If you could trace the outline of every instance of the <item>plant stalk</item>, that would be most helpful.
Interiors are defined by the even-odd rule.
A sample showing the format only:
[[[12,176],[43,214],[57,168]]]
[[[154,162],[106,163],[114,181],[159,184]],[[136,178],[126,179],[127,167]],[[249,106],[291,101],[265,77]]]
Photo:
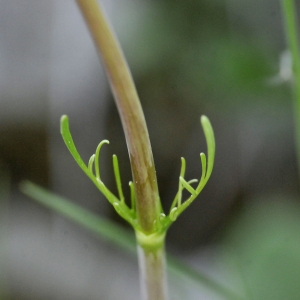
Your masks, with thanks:
[[[121,48],[96,0],[76,0],[85,19],[96,46],[102,58],[110,83],[121,119],[126,139],[130,160],[135,191],[138,222],[139,222],[142,231],[149,234],[154,231],[155,224],[160,212],[160,203],[154,161],[147,128],[144,116],[135,86],[129,69],[123,54]]]
[[[129,69],[119,44],[107,22],[96,0],[76,0],[88,26],[97,48],[102,58],[111,86],[122,123],[125,134],[132,172],[135,194],[135,202],[138,224],[138,228],[135,228],[137,237],[141,287],[143,300],[167,300],[167,294],[165,256],[164,246],[165,234],[159,235],[158,240],[156,235],[161,207],[159,196],[153,156],[146,123],[137,92]],[[150,241],[150,245],[141,243],[139,237],[142,236],[142,241]]]
[[[166,287],[167,285],[165,271],[166,267],[165,260],[164,246],[157,249],[145,249],[138,245],[138,256],[140,272],[140,282],[142,297],[143,300],[163,300],[167,299],[167,291]]]
[[[286,37],[289,50],[292,57],[292,61],[293,73],[294,77],[293,80],[294,108],[295,130],[296,151],[298,166],[298,172],[300,178],[300,51],[297,30],[296,6],[294,0],[282,0],[281,3],[282,5],[283,15],[285,26]]]

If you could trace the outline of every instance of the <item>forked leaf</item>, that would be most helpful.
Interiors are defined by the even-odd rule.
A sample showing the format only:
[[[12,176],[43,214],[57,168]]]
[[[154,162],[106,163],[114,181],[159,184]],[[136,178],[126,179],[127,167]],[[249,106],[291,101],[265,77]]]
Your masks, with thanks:
[[[178,210],[176,212],[178,216],[191,204],[200,193],[206,184],[211,175],[213,169],[215,156],[215,142],[214,133],[211,124],[209,120],[206,116],[201,116],[201,122],[203,129],[207,145],[207,153],[208,159],[206,159],[206,155],[204,153],[200,153],[200,156],[202,168],[202,172],[200,180],[198,185],[195,190],[181,175],[179,181],[179,188],[171,207],[170,212],[171,214],[172,209],[176,207],[176,202]],[[181,199],[182,195],[182,188],[186,189],[192,194],[187,200],[182,203]],[[182,160],[181,174],[185,169],[185,160]],[[169,218],[170,222],[173,221],[173,218]],[[168,221],[166,226],[169,226]]]
[[[72,136],[70,132],[69,125],[68,115],[63,115],[61,118],[61,124],[60,128],[61,134],[66,145],[71,154],[77,163],[84,172],[90,177],[91,175],[88,169],[88,168],[82,159],[76,148],[75,144],[74,144]]]
[[[89,161],[89,167],[85,164],[77,150],[70,132],[69,125],[68,116],[64,114],[61,118],[61,124],[60,128],[61,134],[66,145],[71,154],[79,166],[85,173],[93,182],[96,186],[108,200],[111,204],[112,203],[118,200],[114,194],[107,188],[105,186],[102,182],[95,177],[92,171],[92,163],[95,158],[95,168],[96,166],[96,162],[98,162],[97,154],[99,154],[100,148],[96,153],[95,157],[92,156]],[[102,147],[103,143],[107,143],[109,141],[103,140],[99,145],[97,149]],[[98,173],[100,177],[99,169]]]

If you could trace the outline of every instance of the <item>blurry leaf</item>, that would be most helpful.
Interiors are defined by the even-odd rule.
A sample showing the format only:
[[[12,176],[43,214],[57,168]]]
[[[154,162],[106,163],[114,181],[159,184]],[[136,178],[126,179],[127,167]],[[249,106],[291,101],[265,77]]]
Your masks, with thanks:
[[[270,299],[275,300],[290,299],[300,299],[300,287],[299,283],[300,273],[300,207],[294,203],[285,201],[291,199],[266,199],[268,202],[250,207],[236,225],[229,239],[229,244],[240,266],[248,289],[253,299],[257,300]]]
[[[127,250],[133,251],[135,248],[135,243],[133,235],[126,230],[119,226],[118,226],[106,219],[98,216],[79,206],[61,197],[49,192],[46,190],[30,182],[23,182],[20,187],[21,191],[25,194],[42,204],[49,208],[58,212],[73,221],[79,224],[93,232],[97,233],[103,238],[107,239],[110,241]]]
[[[46,190],[30,182],[22,182],[20,188],[22,192],[45,206],[58,212],[73,221],[83,226],[93,232],[128,251],[135,252],[136,246],[134,235],[121,227],[102,217],[96,215],[80,207],[61,197],[49,192]],[[202,285],[204,285],[224,297],[224,299],[233,300],[243,300],[245,299],[235,294],[235,292],[226,287],[205,275],[205,274],[194,270],[188,266],[179,261],[176,258],[168,257],[168,266],[170,270],[180,276],[184,276]]]

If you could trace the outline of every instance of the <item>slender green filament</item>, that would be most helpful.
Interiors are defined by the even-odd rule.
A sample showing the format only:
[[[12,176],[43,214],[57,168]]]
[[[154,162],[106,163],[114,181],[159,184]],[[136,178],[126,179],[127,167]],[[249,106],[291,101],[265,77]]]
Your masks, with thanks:
[[[122,203],[124,203],[124,194],[123,194],[121,181],[119,168],[118,159],[116,155],[113,155],[113,165],[114,173],[116,181],[117,188],[118,190],[119,198]]]

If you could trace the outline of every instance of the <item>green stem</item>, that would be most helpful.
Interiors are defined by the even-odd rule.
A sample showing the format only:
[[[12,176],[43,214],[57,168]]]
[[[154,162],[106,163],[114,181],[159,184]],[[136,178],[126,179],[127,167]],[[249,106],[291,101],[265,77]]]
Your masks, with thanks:
[[[103,60],[121,119],[126,138],[127,145],[129,153],[135,192],[138,221],[142,231],[146,233],[150,233],[154,231],[160,211],[160,203],[154,162],[149,137],[145,119],[133,80],[125,59],[118,42],[108,24],[96,0],[76,0],[80,8],[92,35],[96,46]]]
[[[284,18],[286,35],[288,45],[292,58],[294,80],[293,84],[294,104],[295,132],[296,148],[297,151],[298,169],[300,175],[300,54],[299,43],[297,33],[297,27],[296,8],[294,0],[281,0]]]

